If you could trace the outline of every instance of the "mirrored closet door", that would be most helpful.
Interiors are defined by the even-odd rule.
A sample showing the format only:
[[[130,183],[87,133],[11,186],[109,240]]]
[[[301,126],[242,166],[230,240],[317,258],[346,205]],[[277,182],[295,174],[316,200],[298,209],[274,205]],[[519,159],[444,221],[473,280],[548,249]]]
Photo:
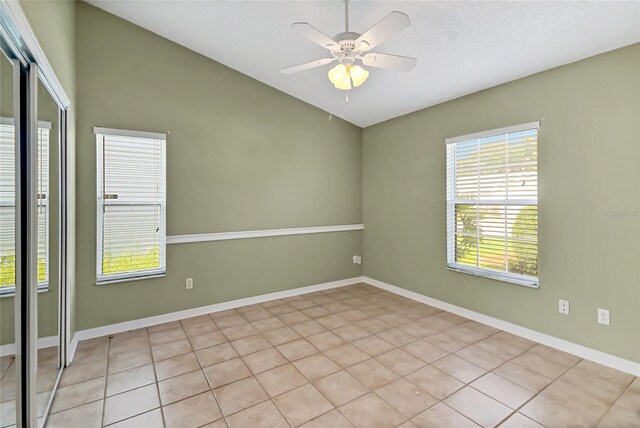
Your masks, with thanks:
[[[67,359],[68,329],[66,302],[67,201],[66,180],[67,167],[66,152],[66,114],[68,101],[29,28],[20,24],[25,22],[19,4],[0,1],[0,145],[0,427],[43,427]]]
[[[52,398],[55,384],[62,369],[60,347],[60,253],[59,249],[60,239],[60,213],[59,170],[58,166],[60,126],[59,121],[59,107],[39,77],[37,87],[37,146],[37,196],[37,289],[37,360],[36,381],[37,401],[37,418],[42,420]]]
[[[15,425],[18,406],[20,379],[20,372],[16,358],[16,317],[20,314],[15,312],[16,268],[16,165],[16,133],[15,124],[17,119],[14,102],[14,93],[20,83],[14,69],[19,68],[19,63],[11,58],[3,51],[0,55],[0,424],[2,428]]]

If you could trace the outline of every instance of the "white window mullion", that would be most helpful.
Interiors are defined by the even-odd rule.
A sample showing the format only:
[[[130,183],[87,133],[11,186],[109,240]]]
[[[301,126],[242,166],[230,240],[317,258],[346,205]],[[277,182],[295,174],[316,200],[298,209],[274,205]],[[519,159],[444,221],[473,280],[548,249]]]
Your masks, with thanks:
[[[505,236],[504,243],[504,251],[505,255],[504,259],[505,263],[504,262],[505,271],[508,271],[508,257],[509,253],[508,244],[508,207],[506,203],[504,206],[504,231]],[[509,155],[509,133],[506,133],[505,156],[506,161],[505,178],[506,178],[505,195],[506,199],[509,200],[509,172],[510,168]]]
[[[476,267],[480,267],[480,213],[480,206],[476,204]],[[479,154],[480,150],[480,141],[479,137],[476,141],[476,150],[478,154],[477,159],[476,174],[479,175],[480,173],[480,158]],[[477,182],[477,190],[476,201],[480,199],[480,179]]]

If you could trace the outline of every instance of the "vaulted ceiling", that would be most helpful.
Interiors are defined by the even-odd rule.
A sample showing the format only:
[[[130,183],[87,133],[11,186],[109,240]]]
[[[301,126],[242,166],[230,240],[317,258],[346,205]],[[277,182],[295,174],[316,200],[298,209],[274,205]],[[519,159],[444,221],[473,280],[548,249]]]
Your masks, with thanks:
[[[535,1],[523,2],[359,1],[350,1],[350,30],[362,33],[390,12],[396,10],[406,13],[412,21],[412,25],[373,51],[418,57],[418,65],[408,73],[372,69],[367,83],[349,92],[349,102],[345,102],[345,93],[334,88],[326,78],[330,65],[291,75],[283,75],[279,70],[284,67],[326,57],[326,50],[290,32],[289,25],[294,22],[305,21],[331,36],[344,31],[344,5],[342,1],[162,1],[92,0],[92,4],[167,38],[223,64],[362,127],[370,125],[493,86],[640,41],[640,2]]]

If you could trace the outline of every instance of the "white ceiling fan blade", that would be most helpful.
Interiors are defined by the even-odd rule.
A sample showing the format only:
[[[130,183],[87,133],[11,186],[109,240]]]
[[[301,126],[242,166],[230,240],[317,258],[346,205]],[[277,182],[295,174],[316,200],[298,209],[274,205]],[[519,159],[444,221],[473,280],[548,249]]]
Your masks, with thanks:
[[[359,37],[355,42],[355,46],[360,50],[366,51],[382,43],[411,24],[410,19],[406,14],[397,11],[393,11]]]
[[[301,36],[306,38],[311,41],[327,49],[339,50],[340,47],[335,41],[325,34],[316,29],[316,28],[305,22],[299,22],[291,25],[291,29]]]
[[[324,58],[321,59],[305,63],[281,69],[281,72],[285,74],[290,74],[310,69],[331,63],[333,61],[337,58]]]
[[[417,62],[416,58],[394,55],[379,53],[368,53],[362,57],[363,64],[367,66],[380,68],[401,71],[409,71],[414,68]]]

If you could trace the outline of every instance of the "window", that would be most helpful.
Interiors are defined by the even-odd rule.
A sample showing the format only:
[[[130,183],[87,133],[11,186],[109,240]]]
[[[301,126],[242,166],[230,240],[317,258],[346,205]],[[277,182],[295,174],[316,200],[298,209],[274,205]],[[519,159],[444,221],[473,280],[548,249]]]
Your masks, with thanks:
[[[447,262],[450,269],[530,286],[538,287],[538,279],[537,138],[539,123],[535,122],[486,132],[447,139]]]
[[[166,179],[165,166],[166,136],[162,134],[94,128],[97,140],[97,280],[98,284],[164,275],[166,271]]]
[[[15,215],[16,203],[15,136],[15,130],[12,118],[0,118],[0,295],[15,294],[16,268]],[[48,289],[49,259],[48,248],[49,230],[49,138],[51,123],[40,121],[38,125],[38,174],[37,191],[38,199],[37,203],[38,221],[38,286],[40,290]]]

